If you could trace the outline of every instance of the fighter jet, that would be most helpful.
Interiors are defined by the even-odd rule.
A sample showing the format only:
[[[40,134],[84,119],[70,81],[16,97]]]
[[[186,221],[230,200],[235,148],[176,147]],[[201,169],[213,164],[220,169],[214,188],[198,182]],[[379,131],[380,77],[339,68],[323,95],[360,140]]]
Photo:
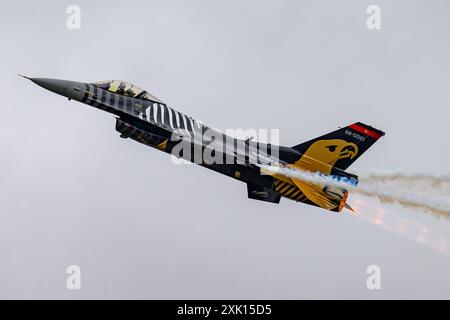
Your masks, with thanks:
[[[116,129],[124,140],[128,138],[170,154],[174,156],[200,165],[245,183],[247,187],[248,198],[279,204],[281,197],[326,209],[333,212],[340,212],[345,208],[353,211],[351,207],[346,203],[349,191],[345,185],[332,183],[325,179],[319,180],[303,179],[301,174],[286,174],[286,172],[310,173],[343,181],[352,186],[356,186],[359,178],[345,170],[386,133],[360,122],[355,123],[291,147],[281,146],[258,142],[251,139],[238,139],[210,127],[172,108],[150,93],[128,82],[119,80],[111,80],[89,83],[43,78],[27,78],[41,87],[65,97],[111,113],[116,117]]]

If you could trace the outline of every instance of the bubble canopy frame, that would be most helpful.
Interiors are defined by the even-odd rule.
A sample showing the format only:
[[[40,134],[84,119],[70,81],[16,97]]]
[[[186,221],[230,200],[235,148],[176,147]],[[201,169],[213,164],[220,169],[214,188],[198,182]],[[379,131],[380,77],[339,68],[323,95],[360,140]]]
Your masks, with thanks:
[[[91,83],[91,84],[114,93],[136,98],[147,100],[164,104],[160,99],[154,96],[145,90],[129,82],[121,80],[102,80],[104,81],[99,81]]]

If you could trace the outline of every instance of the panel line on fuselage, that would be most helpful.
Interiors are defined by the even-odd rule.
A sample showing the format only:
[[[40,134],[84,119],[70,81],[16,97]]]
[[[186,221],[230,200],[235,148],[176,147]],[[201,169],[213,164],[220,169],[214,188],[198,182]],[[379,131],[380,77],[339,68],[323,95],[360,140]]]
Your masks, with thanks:
[[[98,90],[96,86],[93,86],[92,95],[91,100],[92,100],[91,104],[93,107],[102,109],[102,107],[100,107],[100,105],[97,101]]]
[[[126,97],[126,112],[130,114],[130,112],[131,114],[133,109],[132,106],[132,99],[130,97]],[[148,114],[147,117],[148,119]]]
[[[175,114],[174,110],[170,107],[168,107],[169,111],[168,111],[170,115],[169,118],[169,125],[172,129],[173,131],[177,131],[175,130],[174,121],[174,114]]]

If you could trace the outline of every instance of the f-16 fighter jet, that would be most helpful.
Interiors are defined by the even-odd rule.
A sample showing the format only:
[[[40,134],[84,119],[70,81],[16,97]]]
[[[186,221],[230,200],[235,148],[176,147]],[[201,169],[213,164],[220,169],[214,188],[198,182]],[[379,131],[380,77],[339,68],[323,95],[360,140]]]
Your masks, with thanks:
[[[85,83],[63,80],[25,77],[40,86],[71,100],[75,100],[110,113],[116,116],[116,129],[122,138],[129,138],[181,158],[187,160],[246,183],[249,198],[278,204],[281,197],[316,206],[335,212],[340,212],[345,208],[352,210],[346,202],[349,189],[341,184],[334,184],[325,179],[303,179],[305,173],[318,174],[322,177],[332,177],[355,186],[358,182],[358,176],[344,171],[385,133],[365,124],[358,122],[303,143],[290,147],[280,146],[232,137],[212,128],[170,107],[153,95],[128,82],[117,80],[102,81],[93,83]],[[286,174],[286,172],[298,172],[301,174]]]

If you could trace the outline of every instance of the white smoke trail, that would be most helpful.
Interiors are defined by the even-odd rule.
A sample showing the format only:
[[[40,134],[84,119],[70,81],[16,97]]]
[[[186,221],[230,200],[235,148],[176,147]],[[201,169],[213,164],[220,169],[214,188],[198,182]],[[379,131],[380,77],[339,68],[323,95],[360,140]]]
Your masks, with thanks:
[[[377,186],[363,181],[358,188],[353,189],[353,192],[372,197],[378,198],[381,202],[393,204],[399,204],[406,208],[419,209],[440,218],[444,218],[450,221],[450,205],[447,203],[437,201],[431,198],[424,198],[420,194],[414,193],[410,193],[392,188],[386,189],[387,188]]]
[[[357,188],[351,180],[343,177],[335,176],[327,176],[320,173],[315,173],[287,167],[264,166],[262,169],[272,173],[277,173],[285,176],[295,178],[312,183],[322,185],[334,185],[362,195],[378,198],[381,202],[393,204],[399,204],[406,208],[418,209],[433,215],[439,218],[444,218],[450,220],[450,177],[446,176],[416,175],[407,175],[399,173],[387,174],[373,174],[366,177],[362,178]]]
[[[313,172],[287,167],[274,166],[260,165],[263,171],[267,172],[271,174],[279,174],[284,176],[298,179],[304,181],[317,184],[323,184],[332,185],[337,187],[341,187],[345,189],[350,189],[355,187],[354,183],[351,179],[341,176],[325,175],[319,172]]]
[[[368,196],[377,197],[380,201],[388,203],[397,203],[405,207],[410,208],[420,209],[438,217],[444,218],[450,220],[450,176],[436,176],[424,174],[408,174],[397,172],[392,173],[376,173],[362,178],[360,186],[354,191]]]
[[[390,174],[386,173],[376,173],[363,178],[363,182],[367,183],[392,187],[403,190],[407,190],[410,192],[419,193],[435,199],[440,199],[444,201],[448,201],[450,197],[450,176],[435,176],[423,174],[419,174],[415,175],[402,173],[394,173]]]
[[[368,175],[364,180],[368,180],[385,183],[386,182],[395,182],[400,184],[405,185],[412,183],[419,183],[426,187],[430,187],[440,189],[445,192],[450,193],[450,176],[443,175],[439,176],[436,176],[424,174],[415,174],[415,175],[404,173],[395,172],[390,174],[388,173],[376,173]]]

